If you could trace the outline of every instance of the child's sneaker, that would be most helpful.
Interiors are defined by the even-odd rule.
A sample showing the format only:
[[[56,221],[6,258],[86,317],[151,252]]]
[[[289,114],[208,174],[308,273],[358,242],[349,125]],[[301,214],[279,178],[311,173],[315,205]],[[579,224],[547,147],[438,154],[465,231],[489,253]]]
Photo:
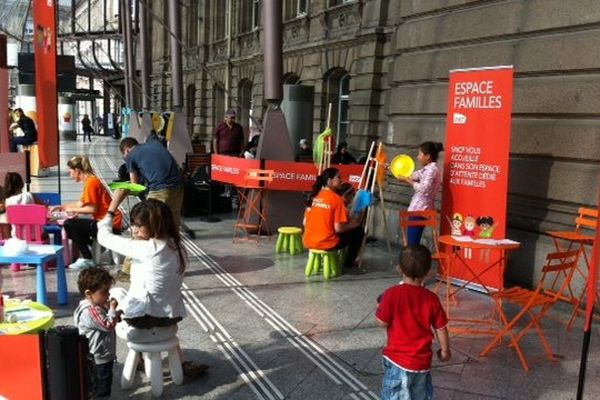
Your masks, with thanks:
[[[77,270],[81,270],[95,266],[94,260],[92,259],[79,258],[73,263],[69,265],[69,268],[72,269]]]

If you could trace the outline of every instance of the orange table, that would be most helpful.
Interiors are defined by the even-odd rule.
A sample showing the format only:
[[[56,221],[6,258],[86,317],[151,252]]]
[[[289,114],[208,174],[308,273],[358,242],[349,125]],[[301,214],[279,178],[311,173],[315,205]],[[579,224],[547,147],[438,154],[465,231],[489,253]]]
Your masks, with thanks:
[[[463,283],[451,293],[449,287],[446,296],[446,311],[450,320],[468,323],[481,323],[490,324],[494,319],[477,320],[469,319],[456,319],[450,318],[450,299],[458,293],[466,288],[473,288],[481,290],[485,293],[489,294],[496,289],[490,288],[482,281],[481,276],[485,273],[495,268],[498,272],[499,280],[502,284],[507,255],[507,252],[520,248],[520,243],[512,241],[493,241],[488,239],[484,240],[479,239],[471,240],[460,240],[450,235],[443,235],[439,237],[439,242],[450,247],[452,252],[448,254],[447,272],[446,277],[451,280],[451,272],[453,267],[458,263],[464,267],[469,273],[469,277],[465,280],[458,280]],[[485,267],[476,272],[469,264],[469,260],[465,259],[461,254],[463,249],[493,250],[499,252],[499,256],[496,260],[491,260]],[[478,331],[468,330],[469,333],[493,333],[490,331]]]
[[[489,294],[490,290],[480,278],[484,273],[493,268],[497,267],[499,275],[499,282],[503,282],[503,274],[506,261],[506,255],[507,251],[515,250],[520,247],[520,243],[512,241],[508,242],[496,241],[493,245],[489,239],[484,240],[478,239],[467,241],[457,240],[454,236],[448,235],[443,235],[439,237],[439,242],[452,247],[452,251],[449,255],[450,259],[449,267],[451,271],[453,262],[459,261],[472,275],[470,279],[466,281],[456,290],[451,294],[453,295],[470,285],[477,284],[485,292]],[[494,261],[488,264],[485,268],[478,272],[473,270],[466,259],[460,255],[460,249],[465,249],[492,250],[499,251],[500,257]]]

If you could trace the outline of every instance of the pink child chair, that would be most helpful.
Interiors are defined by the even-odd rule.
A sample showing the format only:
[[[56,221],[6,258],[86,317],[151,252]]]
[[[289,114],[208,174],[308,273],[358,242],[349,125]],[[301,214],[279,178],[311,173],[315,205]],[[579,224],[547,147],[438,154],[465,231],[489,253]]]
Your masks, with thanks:
[[[14,235],[19,239],[24,240],[28,243],[41,244],[45,243],[42,236],[47,219],[47,208],[43,205],[29,204],[23,205],[13,205],[6,207],[7,221],[14,226]],[[20,271],[20,264],[11,264],[11,270],[16,271]]]

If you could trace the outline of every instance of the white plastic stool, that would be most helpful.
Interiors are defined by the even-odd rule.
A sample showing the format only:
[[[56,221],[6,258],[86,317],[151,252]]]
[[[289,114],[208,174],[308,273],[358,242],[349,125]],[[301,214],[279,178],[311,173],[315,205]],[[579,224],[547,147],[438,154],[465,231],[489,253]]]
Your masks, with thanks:
[[[178,348],[179,343],[176,336],[170,339],[158,342],[142,343],[126,342],[129,350],[124,366],[121,381],[121,387],[128,390],[133,384],[134,379],[139,357],[139,353],[143,353],[145,373],[150,380],[153,395],[157,397],[162,395],[163,389],[163,379],[161,353],[168,352],[169,367],[173,383],[180,386],[183,382],[182,362]]]

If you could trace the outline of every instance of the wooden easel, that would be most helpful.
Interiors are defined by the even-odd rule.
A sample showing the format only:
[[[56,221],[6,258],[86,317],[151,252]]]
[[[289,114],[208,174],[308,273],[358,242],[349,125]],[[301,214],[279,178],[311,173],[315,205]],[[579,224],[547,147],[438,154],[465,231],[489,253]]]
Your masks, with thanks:
[[[380,141],[378,144],[376,153],[373,155],[373,150],[375,146],[375,142],[372,142],[368,155],[367,161],[364,166],[358,188],[360,190],[368,190],[373,196],[375,189],[375,185],[377,184],[381,204],[382,218],[386,235],[386,241],[389,254],[392,255],[391,245],[387,223],[383,192],[382,181],[378,181],[378,172],[387,167],[379,162],[381,161],[377,157],[383,150],[383,145]],[[358,267],[362,267],[363,254],[369,227],[372,222],[373,216],[373,207],[369,206],[365,217],[364,230],[364,235],[358,258],[359,262]],[[383,174],[383,172],[379,172],[379,174]]]

